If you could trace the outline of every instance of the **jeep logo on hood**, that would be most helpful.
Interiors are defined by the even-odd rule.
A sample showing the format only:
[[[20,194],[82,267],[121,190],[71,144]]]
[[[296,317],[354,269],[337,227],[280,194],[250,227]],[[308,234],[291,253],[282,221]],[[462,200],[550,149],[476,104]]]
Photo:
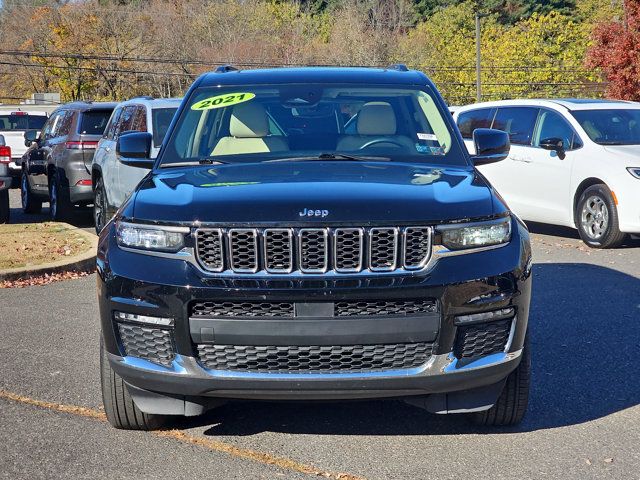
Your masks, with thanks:
[[[299,216],[302,217],[318,217],[323,218],[328,216],[329,215],[329,211],[325,209],[319,210],[321,209],[312,209],[304,208],[303,210],[299,212]]]

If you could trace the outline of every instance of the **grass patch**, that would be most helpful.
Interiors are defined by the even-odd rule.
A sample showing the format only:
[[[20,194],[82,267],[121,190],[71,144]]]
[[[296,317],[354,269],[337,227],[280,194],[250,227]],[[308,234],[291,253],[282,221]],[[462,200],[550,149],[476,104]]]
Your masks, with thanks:
[[[53,222],[44,223],[5,225],[0,225],[0,270],[24,267],[36,266],[65,259],[87,251],[91,246],[90,242],[80,233],[61,224]]]

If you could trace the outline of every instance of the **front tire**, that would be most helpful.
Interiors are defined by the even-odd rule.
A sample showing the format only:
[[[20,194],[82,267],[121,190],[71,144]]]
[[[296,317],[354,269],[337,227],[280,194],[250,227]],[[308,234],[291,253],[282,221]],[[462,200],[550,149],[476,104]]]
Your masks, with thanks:
[[[4,224],[9,223],[10,219],[10,209],[9,190],[5,189],[0,191],[0,224]]]
[[[49,177],[49,187],[50,215],[52,220],[57,221],[63,221],[69,218],[71,215],[73,207],[70,201],[69,190],[66,180],[62,179],[58,171]]]
[[[617,209],[611,192],[605,184],[597,184],[587,188],[581,195],[577,203],[575,215],[577,225],[580,236],[584,243],[593,248],[614,248],[620,246],[624,241],[627,235],[619,231],[619,223]]]
[[[527,411],[530,388],[531,362],[531,357],[529,341],[527,336],[524,344],[521,361],[517,368],[508,376],[502,392],[495,405],[488,410],[471,414],[470,418],[474,424],[486,426],[512,426],[521,422]]]
[[[37,214],[41,212],[42,208],[42,201],[34,197],[29,184],[28,179],[28,175],[26,171],[26,167],[23,167],[23,171],[21,175],[21,181],[20,185],[21,191],[21,200],[23,212],[26,214]]]
[[[162,415],[148,414],[141,411],[134,402],[123,380],[110,366],[103,343],[101,338],[100,349],[101,386],[104,409],[107,419],[112,426],[119,429],[130,430],[142,430],[147,431],[160,429],[168,423],[167,417]]]

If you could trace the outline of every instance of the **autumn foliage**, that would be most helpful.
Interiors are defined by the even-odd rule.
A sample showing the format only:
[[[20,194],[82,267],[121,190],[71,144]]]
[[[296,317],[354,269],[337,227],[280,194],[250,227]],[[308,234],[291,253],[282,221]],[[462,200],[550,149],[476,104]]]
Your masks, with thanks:
[[[626,0],[624,18],[619,21],[602,22],[595,27],[593,34],[594,45],[588,50],[586,62],[588,67],[600,68],[608,82],[607,95],[614,98],[636,101],[640,100],[640,0]]]

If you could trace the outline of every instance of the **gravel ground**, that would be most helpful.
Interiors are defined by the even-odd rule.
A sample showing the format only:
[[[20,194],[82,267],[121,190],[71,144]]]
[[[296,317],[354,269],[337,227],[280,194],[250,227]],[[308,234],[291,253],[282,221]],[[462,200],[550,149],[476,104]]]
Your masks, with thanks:
[[[554,478],[573,479],[606,478],[640,479],[640,384],[637,367],[640,348],[640,242],[636,241],[619,250],[601,251],[586,249],[571,230],[532,225],[535,256],[533,305],[530,319],[533,353],[533,388],[528,416],[519,427],[499,430],[477,430],[458,417],[438,417],[397,401],[315,404],[231,403],[191,422],[179,423],[180,431],[164,437],[149,433],[113,431],[103,420],[68,411],[56,404],[88,407],[99,416],[98,324],[94,275],[44,286],[0,290],[0,364],[0,423],[4,445],[0,457],[0,478],[120,478],[127,476],[142,478],[300,478],[315,474],[339,478],[337,471],[367,479]],[[33,399],[53,403],[36,406]],[[23,396],[16,400],[7,399],[8,394]]]

